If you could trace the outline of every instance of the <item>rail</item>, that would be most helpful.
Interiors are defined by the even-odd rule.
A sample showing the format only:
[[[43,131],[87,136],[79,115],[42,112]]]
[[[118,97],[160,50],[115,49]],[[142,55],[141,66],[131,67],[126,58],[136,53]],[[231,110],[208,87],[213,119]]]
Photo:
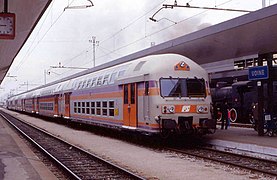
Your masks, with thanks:
[[[118,166],[117,165],[106,160],[78,147],[52,135],[45,131],[34,126],[21,121],[18,119],[0,110],[0,115],[8,122],[19,132],[44,153],[53,161],[57,163],[63,170],[67,174],[73,179],[136,179],[141,180],[145,178],[139,176],[135,174],[130,171]]]

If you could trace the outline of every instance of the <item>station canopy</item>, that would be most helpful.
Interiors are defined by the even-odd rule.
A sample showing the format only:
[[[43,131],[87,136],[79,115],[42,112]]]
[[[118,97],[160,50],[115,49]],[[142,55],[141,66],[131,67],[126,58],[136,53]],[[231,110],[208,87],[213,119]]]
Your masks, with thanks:
[[[8,13],[15,13],[15,38],[11,40],[12,39],[0,39],[0,84],[1,84],[13,61],[16,56],[27,40],[34,28],[45,11],[51,2],[53,0],[7,0],[8,4]],[[4,0],[0,0],[0,13],[4,11]]]
[[[277,5],[273,5],[247,14],[221,23],[177,38],[129,55],[121,58],[121,62],[142,57],[147,55],[169,53],[177,53],[185,56],[193,60],[200,65],[213,62],[234,58],[253,55],[269,53],[277,51]]]
[[[228,59],[257,54],[263,54],[277,51],[277,5],[273,5],[247,14],[195,32],[177,38],[160,44],[143,50],[123,57],[115,61],[114,64],[124,62],[149,55],[167,53],[177,53],[186,56],[190,58],[199,64],[203,64]],[[9,2],[9,11],[16,13],[17,18],[16,23],[16,36],[14,40],[0,40],[0,81],[1,83],[8,70],[13,60],[24,44],[38,21],[52,0],[42,0],[38,1],[32,0],[14,0]],[[0,3],[0,8],[3,9],[3,5]]]

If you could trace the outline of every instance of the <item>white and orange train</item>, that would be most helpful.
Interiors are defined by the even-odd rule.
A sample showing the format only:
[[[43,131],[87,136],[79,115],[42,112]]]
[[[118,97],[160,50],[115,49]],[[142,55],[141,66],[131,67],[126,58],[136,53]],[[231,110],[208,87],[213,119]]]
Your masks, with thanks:
[[[211,98],[207,72],[197,64],[191,60],[183,56],[175,54],[162,54],[149,56],[126,62],[114,61],[48,84],[20,94],[13,96],[8,99],[7,106],[9,109],[28,112],[51,117],[60,117],[72,121],[99,126],[143,133],[144,134],[159,134],[166,135],[171,133],[182,134],[206,134],[214,132],[215,128],[215,120],[211,119]]]

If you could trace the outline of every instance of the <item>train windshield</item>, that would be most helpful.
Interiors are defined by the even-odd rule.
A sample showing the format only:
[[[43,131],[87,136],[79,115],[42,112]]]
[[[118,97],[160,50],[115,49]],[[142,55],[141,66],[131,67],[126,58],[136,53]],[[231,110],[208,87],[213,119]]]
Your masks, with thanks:
[[[161,96],[164,97],[206,97],[205,83],[204,79],[200,79],[194,78],[195,79],[183,78],[161,78],[160,81],[160,86]]]

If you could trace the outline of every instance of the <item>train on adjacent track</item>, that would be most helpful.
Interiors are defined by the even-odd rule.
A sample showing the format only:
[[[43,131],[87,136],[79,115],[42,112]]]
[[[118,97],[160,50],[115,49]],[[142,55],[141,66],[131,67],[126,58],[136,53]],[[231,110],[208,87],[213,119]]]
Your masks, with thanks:
[[[197,64],[191,60],[183,56],[176,54],[162,54],[160,55],[152,55],[129,61],[120,59],[82,72],[22,93],[13,96],[8,99],[7,104],[8,109],[27,112],[44,116],[60,118],[65,120],[109,128],[134,132],[148,135],[159,134],[165,137],[171,134],[206,134],[213,133],[216,128],[216,122],[211,116],[211,97],[207,72]]]
[[[222,120],[220,107],[222,103],[226,100],[229,106],[230,117],[229,118],[232,123],[253,123],[253,107],[257,104],[258,100],[257,87],[257,81],[237,81],[228,86],[227,82],[218,82],[216,88],[211,88],[211,92],[214,106],[215,110],[219,110],[214,112],[215,117],[218,121]],[[268,89],[267,84],[264,84],[264,92],[263,96],[265,97],[265,104],[267,104],[270,100],[273,105],[274,109],[273,110],[272,116],[275,117],[277,116],[276,106],[277,108],[277,81],[273,81],[273,85],[272,90],[273,98],[271,99],[268,98]],[[264,108],[264,113],[266,114],[268,113],[267,108]]]

